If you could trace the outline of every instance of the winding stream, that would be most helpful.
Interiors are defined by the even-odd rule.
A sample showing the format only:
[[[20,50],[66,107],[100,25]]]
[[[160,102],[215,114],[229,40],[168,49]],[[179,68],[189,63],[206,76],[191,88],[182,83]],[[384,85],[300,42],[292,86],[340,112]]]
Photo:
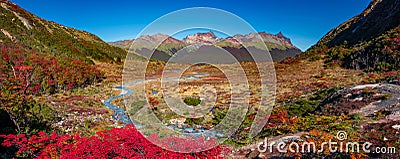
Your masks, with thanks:
[[[116,105],[111,104],[112,101],[116,99],[121,98],[121,97],[129,95],[133,93],[133,91],[126,88],[122,86],[118,86],[114,88],[122,90],[122,93],[116,96],[111,97],[104,102],[105,106],[114,111],[113,115],[111,116],[115,119],[124,123],[125,124],[132,124],[132,121],[131,121],[123,108],[115,106]]]
[[[132,94],[134,92],[125,87],[127,87],[129,85],[135,84],[143,82],[143,80],[135,80],[137,81],[130,82],[124,85],[122,85],[114,87],[116,89],[118,89],[122,91],[119,95],[111,97],[108,99],[104,101],[105,106],[114,111],[112,117],[118,121],[119,121],[125,124],[133,124],[138,128],[143,128],[144,126],[139,123],[132,121],[127,114],[124,108],[119,107],[112,104],[110,103],[114,100],[120,98],[124,96],[128,96]]]
[[[110,109],[114,111],[112,117],[118,121],[119,121],[125,124],[134,124],[136,128],[140,129],[145,128],[145,126],[137,122],[130,119],[124,108],[119,107],[110,103],[114,100],[122,97],[131,95],[134,91],[127,88],[127,86],[136,84],[149,81],[151,80],[149,80],[143,81],[145,80],[136,80],[113,88],[118,89],[122,91],[119,95],[111,97],[104,101],[104,105]],[[205,133],[209,136],[216,137],[223,137],[224,135],[213,132],[206,129],[205,128],[197,129],[192,128],[183,126],[182,128],[179,128],[178,125],[168,125],[167,128],[185,133],[187,135],[195,136],[199,136]],[[203,76],[207,74],[201,73],[200,73],[196,75],[185,76],[184,78],[187,79],[191,79],[198,80],[202,79],[198,76]],[[167,78],[162,79],[164,80],[171,81],[175,80],[179,80],[180,79]]]

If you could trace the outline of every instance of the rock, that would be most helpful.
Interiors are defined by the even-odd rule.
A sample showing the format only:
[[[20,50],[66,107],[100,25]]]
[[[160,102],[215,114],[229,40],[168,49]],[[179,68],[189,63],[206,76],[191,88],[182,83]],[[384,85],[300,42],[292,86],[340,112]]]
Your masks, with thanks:
[[[395,129],[399,130],[400,129],[400,125],[393,125],[392,128]]]

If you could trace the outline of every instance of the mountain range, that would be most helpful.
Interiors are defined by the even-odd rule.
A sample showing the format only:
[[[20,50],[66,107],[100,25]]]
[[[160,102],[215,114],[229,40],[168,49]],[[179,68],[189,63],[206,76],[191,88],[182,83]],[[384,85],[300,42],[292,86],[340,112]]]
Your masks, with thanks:
[[[275,35],[263,32],[244,35],[237,34],[231,37],[223,38],[217,37],[211,30],[210,32],[198,33],[192,35],[188,35],[181,40],[176,39],[167,35],[162,34],[146,35],[140,36],[139,38],[131,40],[126,40],[111,42],[108,44],[118,47],[137,53],[147,56],[151,56],[151,48],[158,48],[154,51],[153,58],[161,60],[167,60],[178,51],[190,45],[199,43],[203,45],[202,54],[204,55],[203,51],[209,49],[213,45],[220,47],[228,51],[238,58],[239,61],[250,61],[249,57],[245,57],[239,54],[246,54],[246,50],[243,45],[245,45],[253,51],[258,52],[264,51],[263,45],[265,44],[269,50],[273,60],[276,61],[280,61],[288,57],[293,57],[303,52],[293,45],[290,39],[284,36],[281,32]],[[131,48],[132,42],[135,42],[135,48]],[[240,41],[245,43],[242,45],[238,42]],[[261,36],[262,41],[258,40]]]
[[[261,36],[264,44],[266,44],[274,61],[280,61],[288,57],[294,57],[302,52],[292,44],[290,39],[286,37],[281,33],[275,34],[271,34],[263,32],[244,35],[240,34],[225,38],[219,38],[213,32],[199,33],[188,36],[180,40],[161,34],[149,35],[145,35],[135,39],[138,48],[129,48],[134,40],[127,40],[112,42],[107,44],[98,37],[90,33],[65,26],[43,19],[21,8],[17,5],[11,2],[5,0],[1,0],[0,3],[0,43],[3,45],[17,45],[28,50],[34,50],[52,55],[58,57],[68,57],[82,60],[91,63],[97,61],[119,63],[125,58],[127,50],[145,54],[150,52],[150,48],[155,45],[161,43],[157,48],[154,58],[164,60],[168,59],[175,53],[188,45],[196,43],[213,44],[238,55],[244,52],[243,47],[237,41],[245,41],[247,46],[251,46],[251,49],[263,51],[260,46],[255,40],[257,35]],[[374,71],[397,70],[400,66],[399,49],[400,39],[399,35],[400,29],[400,0],[373,0],[367,8],[361,13],[328,32],[322,39],[303,54],[300,55],[301,59],[308,59],[315,60],[324,59],[328,67],[337,65],[347,68]],[[246,57],[238,60],[247,61]],[[162,39],[165,39],[161,44]]]

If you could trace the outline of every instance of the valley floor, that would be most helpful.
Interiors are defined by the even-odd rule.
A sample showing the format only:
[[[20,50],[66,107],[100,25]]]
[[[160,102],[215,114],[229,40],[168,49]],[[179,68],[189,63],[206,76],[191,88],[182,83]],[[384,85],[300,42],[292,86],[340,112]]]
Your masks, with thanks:
[[[362,153],[347,154],[311,153],[302,154],[298,153],[258,153],[256,144],[268,137],[271,141],[294,141],[298,142],[302,139],[312,140],[318,143],[334,137],[338,131],[346,131],[353,141],[373,141],[374,146],[392,146],[399,148],[399,137],[392,133],[399,133],[398,126],[400,113],[398,98],[400,89],[396,88],[389,92],[387,86],[368,85],[353,90],[349,88],[359,85],[381,83],[388,83],[391,76],[397,73],[371,74],[360,71],[344,69],[339,67],[325,67],[323,61],[312,61],[306,60],[288,61],[274,64],[277,79],[275,105],[266,125],[255,138],[248,138],[248,132],[258,108],[257,102],[261,99],[259,91],[258,72],[253,63],[243,63],[250,87],[250,108],[237,132],[223,143],[231,149],[227,156],[235,158],[306,157],[337,156],[360,157],[368,154]],[[113,88],[122,84],[123,65],[96,63],[96,67],[104,73],[105,79],[101,82],[87,87],[46,96],[42,96],[37,100],[49,103],[53,109],[57,110],[61,120],[53,125],[62,131],[71,134],[78,132],[88,136],[94,135],[98,132],[115,127],[123,127],[125,124],[112,118],[113,111],[104,106],[104,101],[110,97],[119,95],[121,91]],[[225,74],[214,67],[206,65],[199,65],[186,70],[183,76],[194,78],[198,78],[198,80],[181,81],[179,87],[175,88],[181,97],[199,97],[200,86],[206,84],[214,86],[217,96],[216,108],[199,120],[183,119],[164,106],[160,82],[154,81],[146,83],[148,98],[152,109],[160,120],[164,121],[166,125],[174,125],[170,121],[182,121],[175,126],[211,129],[225,117],[224,113],[229,106],[232,95],[229,90],[231,87]],[[135,114],[138,109],[136,104],[140,101],[144,101],[147,97],[137,96],[133,95],[113,100],[111,103],[125,109],[131,115]],[[164,63],[152,62],[147,70],[148,79],[160,78]],[[387,107],[376,107],[369,113],[363,115],[364,110],[377,102],[386,102]],[[144,84],[127,87],[132,90],[143,88]],[[379,135],[394,142],[389,143],[373,135]],[[124,73],[124,83],[133,78]],[[138,66],[145,64],[139,60],[130,66]],[[124,99],[133,104],[124,105]],[[199,73],[203,76],[190,77]],[[132,67],[128,71],[134,71],[136,67]],[[177,65],[173,67],[179,68],[184,66]],[[230,67],[228,64],[220,67]]]

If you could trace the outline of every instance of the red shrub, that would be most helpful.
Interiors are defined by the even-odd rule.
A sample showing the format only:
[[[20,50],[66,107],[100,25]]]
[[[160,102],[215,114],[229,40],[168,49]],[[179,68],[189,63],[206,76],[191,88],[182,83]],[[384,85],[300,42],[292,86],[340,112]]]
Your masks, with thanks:
[[[217,146],[206,151],[193,153],[179,153],[166,150],[151,143],[139,132],[135,129],[133,125],[128,125],[124,128],[116,128],[106,131],[98,132],[96,136],[86,137],[78,134],[72,135],[58,135],[55,133],[48,135],[45,133],[41,132],[28,138],[25,134],[17,135],[0,135],[5,139],[1,146],[10,147],[15,146],[20,150],[16,153],[20,155],[23,154],[32,156],[38,158],[223,158],[226,153],[230,150],[223,146]],[[162,143],[169,144],[171,143],[194,147],[202,146],[201,143],[206,143],[203,138],[200,138],[196,141],[184,142],[183,139],[172,138],[158,139]],[[152,135],[151,138],[158,140],[157,135]],[[215,140],[210,140],[206,142],[215,142]]]

